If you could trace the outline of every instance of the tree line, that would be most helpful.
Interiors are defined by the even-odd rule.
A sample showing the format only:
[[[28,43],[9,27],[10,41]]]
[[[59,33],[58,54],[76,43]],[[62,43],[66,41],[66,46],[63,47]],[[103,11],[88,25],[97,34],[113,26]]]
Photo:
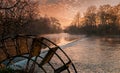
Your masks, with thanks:
[[[113,6],[112,6],[108,4],[106,5],[102,5],[98,7],[100,8],[95,7],[97,6],[92,6],[88,7],[86,11],[83,15],[83,17],[80,16],[80,13],[77,13],[73,21],[70,26],[65,29],[65,33],[66,32],[73,34],[80,34],[95,35],[120,35],[120,4]]]
[[[0,38],[11,36],[17,35],[20,34],[37,34],[50,33],[61,32],[61,28],[60,27],[61,25],[57,19],[53,17],[43,17],[38,14],[40,14],[39,11],[40,11],[39,8],[39,0],[0,0]]]
[[[60,24],[59,20],[54,17],[50,17],[44,16],[45,17],[41,17],[37,19],[36,19],[30,24],[29,24],[24,27],[28,27],[26,29],[28,34],[43,34],[54,33],[58,33],[62,32],[61,24]]]

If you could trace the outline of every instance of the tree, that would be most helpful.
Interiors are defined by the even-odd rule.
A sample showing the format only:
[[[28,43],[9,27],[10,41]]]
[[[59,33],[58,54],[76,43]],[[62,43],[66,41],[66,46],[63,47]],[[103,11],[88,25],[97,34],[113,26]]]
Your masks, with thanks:
[[[77,26],[75,27],[79,27],[80,26],[81,16],[79,12],[75,15],[75,16],[71,24]]]
[[[30,23],[36,16],[35,17],[36,13],[36,11],[38,6],[37,2],[38,3],[37,1],[29,0],[0,0],[0,6],[1,4],[0,9],[0,20],[1,18],[0,23],[1,21],[0,26],[2,28],[1,32],[3,33],[1,33],[2,37],[5,37],[14,35],[21,34],[22,32],[22,34],[26,31],[23,31],[24,27],[26,24],[30,24]]]
[[[114,14],[117,16],[116,23],[117,24],[118,24],[120,28],[120,2],[119,4],[115,6],[113,12],[114,10]]]
[[[76,33],[77,31],[77,35],[79,33],[90,35],[119,35],[120,33],[120,4],[116,5],[117,6],[112,6],[108,4],[106,5],[104,5],[100,6],[97,10],[96,6],[92,6],[88,7],[88,8],[84,14],[83,20],[80,27],[76,26],[77,25],[72,25],[67,28],[66,31],[70,33]],[[73,24],[75,24],[79,23],[79,15],[78,17],[79,13],[78,15],[74,17],[77,17],[73,19],[76,20]]]
[[[100,18],[101,24],[110,24],[115,23],[116,19],[116,16],[114,12],[112,11],[114,11],[113,7],[108,4],[106,5],[100,6],[98,13],[98,14]]]
[[[96,6],[92,6],[88,7],[88,8],[84,14],[84,18],[86,19],[85,22],[86,25],[96,25],[96,13],[97,11],[96,8],[97,10]]]
[[[51,32],[57,32],[55,31],[60,32],[62,31],[60,22],[59,21],[59,20],[54,17],[50,17],[50,22],[51,22],[50,26],[51,28]]]
[[[0,2],[1,6],[0,4],[0,10],[11,9],[17,6],[20,2],[20,0],[13,0],[15,1],[11,0],[13,1],[7,0],[0,0]]]

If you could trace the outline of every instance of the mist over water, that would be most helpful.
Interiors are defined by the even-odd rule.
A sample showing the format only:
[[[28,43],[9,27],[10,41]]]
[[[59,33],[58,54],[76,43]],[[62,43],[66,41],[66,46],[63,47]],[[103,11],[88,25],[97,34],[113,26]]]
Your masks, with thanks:
[[[118,37],[114,38],[106,37],[97,37],[95,36],[87,37],[83,35],[71,35],[64,33],[60,34],[51,34],[44,36],[52,40],[57,42],[57,44],[61,46],[65,44],[67,44],[61,48],[63,48],[63,49],[68,55],[72,60],[74,63],[78,71],[78,73],[99,73],[97,72],[102,73],[119,73],[120,71],[120,38]]]

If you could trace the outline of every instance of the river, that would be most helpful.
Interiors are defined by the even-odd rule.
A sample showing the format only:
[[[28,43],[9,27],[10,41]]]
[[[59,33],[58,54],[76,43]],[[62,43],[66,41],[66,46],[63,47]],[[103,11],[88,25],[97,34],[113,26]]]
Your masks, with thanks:
[[[102,37],[90,36],[90,37],[83,35],[72,35],[65,33],[62,33],[58,34],[54,34],[42,35],[45,37],[50,39],[59,45],[68,55],[71,59],[75,65],[77,69],[78,73],[120,73],[120,38],[118,37],[114,38],[106,37]]]

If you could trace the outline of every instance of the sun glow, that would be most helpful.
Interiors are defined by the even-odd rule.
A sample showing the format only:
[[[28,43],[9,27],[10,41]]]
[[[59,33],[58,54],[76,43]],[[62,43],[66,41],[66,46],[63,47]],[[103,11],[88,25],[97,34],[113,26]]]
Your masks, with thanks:
[[[46,15],[48,16],[57,18],[60,22],[62,26],[62,27],[69,26],[77,12],[80,12],[81,18],[83,15],[83,14],[88,7],[92,5],[94,5],[98,7],[99,6],[105,4],[109,4],[114,5],[119,3],[120,1],[118,0],[113,0],[115,1],[111,0],[40,0],[40,4],[39,8],[40,6],[40,11],[41,15]]]

